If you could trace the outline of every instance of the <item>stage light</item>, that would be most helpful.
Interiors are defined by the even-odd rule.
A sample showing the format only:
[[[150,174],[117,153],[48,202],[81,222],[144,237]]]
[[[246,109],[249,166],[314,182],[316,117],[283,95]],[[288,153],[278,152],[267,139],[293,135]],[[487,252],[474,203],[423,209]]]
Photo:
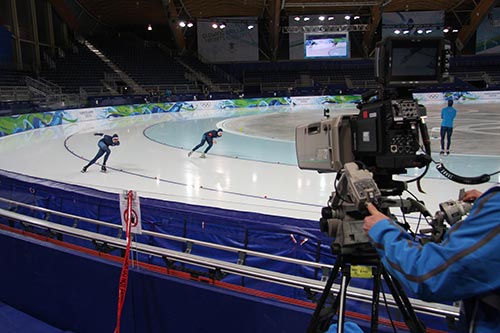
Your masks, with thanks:
[[[226,26],[227,25],[223,22],[221,23],[220,23],[219,27],[220,29],[224,29]]]
[[[343,18],[346,20],[350,20],[351,16],[350,18],[350,15],[347,15]]]
[[[330,16],[329,18],[328,16],[328,21],[334,20],[334,17]]]
[[[398,35],[402,32],[398,29],[396,29],[395,31],[394,29],[394,34]]]
[[[181,21],[177,24],[182,28],[186,27],[186,22],[185,21]]]
[[[153,29],[152,30],[152,26],[150,23],[147,28],[148,31],[152,31]]]
[[[252,30],[254,27],[255,26],[251,24],[250,23],[247,27],[248,30]]]
[[[195,25],[191,22],[188,22],[187,25],[188,28],[190,28],[194,26]]]
[[[217,23],[213,23],[212,26],[213,29],[217,29],[218,28],[218,24]]]
[[[299,16],[295,16],[297,17],[294,17],[295,22],[296,21],[300,21],[300,17]]]
[[[325,20],[325,16],[319,16],[319,18],[317,18],[321,21],[324,21]]]
[[[304,19],[303,19],[305,22],[310,20],[310,18],[308,17],[304,17]]]
[[[426,32],[426,34],[430,34],[432,31],[432,29],[428,29],[424,32]]]
[[[448,28],[444,28],[443,31],[444,33],[448,33],[449,32],[449,28],[447,27]]]
[[[417,32],[419,34],[423,34],[424,31],[422,29],[418,29]]]

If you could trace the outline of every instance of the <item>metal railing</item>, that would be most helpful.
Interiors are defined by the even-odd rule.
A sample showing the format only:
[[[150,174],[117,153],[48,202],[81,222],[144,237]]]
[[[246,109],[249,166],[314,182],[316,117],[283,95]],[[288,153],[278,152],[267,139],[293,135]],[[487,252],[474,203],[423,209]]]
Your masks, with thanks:
[[[0,86],[0,101],[10,102],[19,101],[28,101],[31,99],[32,95],[28,87],[24,86]]]
[[[310,291],[321,292],[325,286],[325,279],[333,267],[332,265],[280,256],[187,238],[149,231],[142,229],[142,235],[156,237],[178,242],[185,243],[187,250],[183,252],[163,248],[146,244],[135,242],[132,249],[137,252],[166,259],[170,262],[180,262],[218,271],[222,273],[228,273]],[[10,200],[0,197],[0,202],[8,203],[8,209],[0,209],[0,215],[12,221],[16,221],[55,233],[71,236],[123,249],[126,247],[126,240],[122,239],[122,226],[106,222],[74,215]],[[243,258],[250,256],[320,269],[324,274],[321,280],[317,280],[245,265]],[[427,303],[413,298],[409,299],[416,312],[442,317],[458,317],[458,307],[435,303]],[[206,247],[229,252],[237,253],[239,258],[236,263],[190,254],[194,246],[199,247]],[[84,222],[111,228],[117,230],[117,238],[77,228],[79,222]],[[373,296],[371,290],[349,287],[347,291],[347,297],[354,300],[371,303]],[[14,211],[18,207],[24,207],[44,214],[44,219],[37,218],[21,214]],[[75,220],[72,227],[48,221],[53,215]],[[388,306],[398,307],[391,294],[385,296]],[[335,284],[331,290],[335,293],[339,293],[339,286]],[[385,297],[382,293],[379,297]]]

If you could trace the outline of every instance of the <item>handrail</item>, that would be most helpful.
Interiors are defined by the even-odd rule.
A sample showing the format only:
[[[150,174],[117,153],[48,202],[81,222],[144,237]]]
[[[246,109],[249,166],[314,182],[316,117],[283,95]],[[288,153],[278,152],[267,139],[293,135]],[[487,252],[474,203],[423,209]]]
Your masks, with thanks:
[[[56,94],[60,94],[62,90],[63,89],[59,86],[49,81],[44,79],[40,79],[38,80],[33,78],[29,76],[26,76],[25,79],[26,84],[28,87],[32,87],[40,91],[45,95]]]
[[[233,263],[162,248],[137,242],[133,248],[139,252],[172,260],[210,269],[214,269],[224,273],[229,273],[297,288],[319,292],[323,290],[326,282],[253,267],[244,266],[240,263]],[[15,220],[31,225],[83,239],[105,243],[122,249],[126,247],[126,240],[59,224],[43,220],[0,208],[0,215]],[[429,303],[410,298],[410,301],[416,311],[422,313],[438,316],[447,316],[458,317],[458,307],[435,303]],[[80,220],[114,228],[121,229],[123,226],[81,217],[70,214],[58,212],[44,208],[16,202],[8,199],[0,198],[2,202],[15,203],[24,207],[28,207],[48,213],[58,213],[62,216],[76,218]],[[355,300],[366,302],[371,302],[373,297],[372,291],[353,287],[348,287],[347,296]],[[151,235],[189,242],[193,242],[199,245],[209,246],[222,249],[235,249],[230,247],[179,237],[149,232],[143,230],[143,234]],[[269,258],[303,265],[304,260],[299,260],[256,252],[240,248],[238,252],[256,255],[262,255]],[[396,307],[395,301],[389,293],[386,297],[388,305]],[[339,286],[335,284],[332,290],[338,294]],[[311,265],[317,265],[318,263],[305,262]]]
[[[243,252],[248,255],[291,263],[301,265],[309,266],[314,268],[327,269],[332,270],[333,265],[324,264],[286,257],[279,256],[250,250],[237,248],[193,239],[165,234],[144,230],[142,230],[142,234],[155,237],[202,246],[230,252],[238,253]],[[44,213],[48,213],[71,219],[76,219],[85,222],[96,224],[98,225],[121,230],[123,226],[88,218],[82,217],[45,208],[18,202],[0,197],[0,201],[39,211]]]

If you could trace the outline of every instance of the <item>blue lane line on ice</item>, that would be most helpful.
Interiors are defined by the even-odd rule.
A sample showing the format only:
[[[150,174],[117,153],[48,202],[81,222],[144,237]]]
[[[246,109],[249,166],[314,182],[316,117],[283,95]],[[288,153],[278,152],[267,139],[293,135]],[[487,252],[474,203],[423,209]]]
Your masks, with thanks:
[[[201,191],[202,190],[227,194],[249,198],[259,199],[267,201],[295,204],[310,207],[322,207],[322,205],[306,204],[306,203],[282,199],[276,198],[253,195],[237,192],[231,191],[219,190],[214,188],[206,187],[200,187]],[[181,186],[188,187],[195,187],[182,182],[155,177],[157,176],[150,176],[143,174],[135,172],[128,171],[123,169],[115,168],[107,166],[107,168],[115,171],[134,176],[143,178]],[[70,135],[65,139],[64,144],[66,150],[70,153],[76,157],[88,162],[91,159],[88,159],[75,153],[68,145],[68,140],[74,135]],[[101,165],[100,163],[96,163],[97,165]]]

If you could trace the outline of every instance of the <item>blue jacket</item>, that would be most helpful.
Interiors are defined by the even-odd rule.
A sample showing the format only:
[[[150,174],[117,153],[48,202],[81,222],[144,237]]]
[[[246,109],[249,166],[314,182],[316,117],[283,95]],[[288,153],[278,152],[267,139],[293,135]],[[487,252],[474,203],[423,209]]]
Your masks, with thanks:
[[[368,234],[377,250],[386,269],[406,287],[425,301],[445,302],[462,300],[461,317],[461,332],[500,332],[500,309],[486,304],[484,297],[500,293],[500,187],[496,186],[487,191],[477,199],[467,218],[454,224],[447,232],[441,243],[429,243],[423,246],[413,240],[409,235],[392,221],[384,220],[377,223],[372,227]]]
[[[457,112],[455,108],[451,107],[446,107],[442,109],[441,114],[441,120],[442,118],[441,126],[444,127],[453,127],[453,123]]]

